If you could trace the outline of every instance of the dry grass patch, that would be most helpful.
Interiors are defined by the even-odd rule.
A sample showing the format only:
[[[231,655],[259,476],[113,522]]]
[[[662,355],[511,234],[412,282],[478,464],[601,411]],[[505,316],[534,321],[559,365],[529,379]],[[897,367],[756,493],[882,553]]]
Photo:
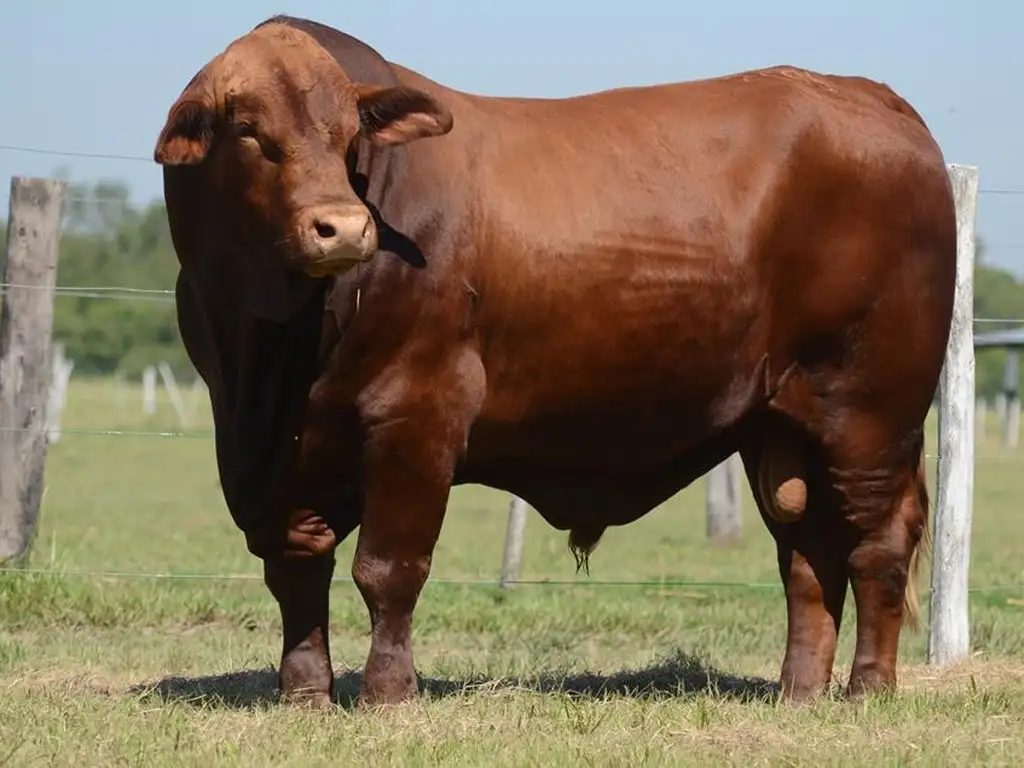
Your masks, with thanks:
[[[372,711],[350,710],[358,675],[339,676],[339,707],[322,713],[276,704],[272,669],[218,677],[215,685],[200,679],[170,679],[156,685],[55,669],[6,681],[0,706],[0,737],[13,748],[12,765],[43,761],[51,765],[135,763],[141,757],[146,764],[283,765],[436,765],[548,765],[566,762],[589,765],[729,764],[758,765],[902,764],[906,762],[1011,764],[1024,738],[1024,691],[1019,684],[1022,671],[977,661],[937,675],[922,669],[906,669],[900,693],[854,702],[828,697],[799,707],[779,702],[766,681],[731,678],[682,655],[641,669],[606,676],[541,674],[531,679],[483,680],[470,685],[426,676],[420,700]]]

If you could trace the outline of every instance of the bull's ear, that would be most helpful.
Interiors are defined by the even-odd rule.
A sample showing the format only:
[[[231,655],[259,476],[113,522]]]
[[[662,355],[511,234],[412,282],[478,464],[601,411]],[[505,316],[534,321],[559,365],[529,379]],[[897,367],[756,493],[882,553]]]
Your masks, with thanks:
[[[360,133],[372,143],[379,146],[407,143],[418,139],[443,135],[453,128],[453,117],[449,110],[431,96],[422,91],[402,86],[388,87],[357,85],[358,106],[361,128]]]
[[[200,74],[196,76],[169,110],[167,120],[157,140],[153,158],[160,165],[193,165],[203,162],[212,143],[215,118],[215,111],[212,95],[206,87],[205,80]]]

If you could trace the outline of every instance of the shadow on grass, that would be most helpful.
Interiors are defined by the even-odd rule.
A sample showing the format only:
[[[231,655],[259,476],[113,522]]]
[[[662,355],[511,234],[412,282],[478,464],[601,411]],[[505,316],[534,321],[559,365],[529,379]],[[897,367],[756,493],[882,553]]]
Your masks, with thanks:
[[[645,668],[606,675],[589,673],[577,674],[546,673],[533,677],[490,678],[481,676],[457,680],[419,677],[420,693],[426,698],[441,698],[486,692],[517,691],[551,694],[561,693],[577,699],[594,699],[616,697],[640,699],[684,698],[698,696],[745,701],[771,701],[779,695],[778,683],[759,678],[738,677],[720,672],[696,658],[677,652],[676,655]],[[176,677],[132,688],[131,693],[167,702],[185,702],[195,706],[246,709],[264,706],[278,702],[277,672],[271,668],[220,675],[188,678]],[[355,706],[362,679],[361,672],[351,671],[335,677],[335,703],[350,710]]]

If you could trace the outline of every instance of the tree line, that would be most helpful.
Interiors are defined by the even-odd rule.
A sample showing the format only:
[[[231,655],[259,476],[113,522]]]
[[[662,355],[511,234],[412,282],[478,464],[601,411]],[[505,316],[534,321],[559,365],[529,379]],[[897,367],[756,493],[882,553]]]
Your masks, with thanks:
[[[132,380],[138,378],[145,367],[165,360],[179,377],[189,382],[196,374],[187,357],[178,330],[173,295],[155,295],[114,292],[90,293],[87,288],[111,287],[173,290],[178,268],[162,200],[140,208],[131,203],[128,186],[116,181],[69,184],[59,249],[56,285],[86,290],[56,293],[54,308],[54,340],[64,343],[65,355],[75,361],[75,376],[99,376],[122,373]],[[6,253],[6,225],[0,244]]]
[[[70,184],[58,264],[57,285],[68,287],[110,286],[172,290],[178,269],[162,201],[139,207],[132,205],[127,186],[117,181]],[[163,360],[169,363],[177,376],[187,381],[196,375],[185,353],[177,326],[175,306],[171,296],[129,295],[98,297],[71,293],[57,294],[54,321],[54,338],[65,345],[65,354],[75,361],[75,374],[97,376],[121,373],[134,380],[145,367]],[[974,308],[976,317],[1024,319],[1024,283],[1008,270],[986,264],[984,239],[978,237]],[[1002,386],[1003,350],[984,350],[977,358],[977,391],[980,396],[993,396]],[[979,332],[1024,324],[986,323],[978,327]],[[0,261],[6,250],[6,225],[0,222]]]

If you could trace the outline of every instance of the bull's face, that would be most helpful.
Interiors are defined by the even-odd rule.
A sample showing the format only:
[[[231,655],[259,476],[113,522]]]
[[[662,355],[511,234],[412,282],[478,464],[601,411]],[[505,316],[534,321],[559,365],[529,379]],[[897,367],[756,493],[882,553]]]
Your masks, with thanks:
[[[284,24],[260,27],[236,41],[198,73],[171,108],[153,153],[157,164],[201,166],[210,197],[244,247],[278,263],[273,267],[296,269],[312,277],[343,273],[372,257],[377,248],[377,230],[370,212],[351,187],[345,157],[357,135],[380,147],[448,133],[454,123],[449,111],[426,93],[403,86],[382,88],[352,82],[333,58],[309,36]]]

